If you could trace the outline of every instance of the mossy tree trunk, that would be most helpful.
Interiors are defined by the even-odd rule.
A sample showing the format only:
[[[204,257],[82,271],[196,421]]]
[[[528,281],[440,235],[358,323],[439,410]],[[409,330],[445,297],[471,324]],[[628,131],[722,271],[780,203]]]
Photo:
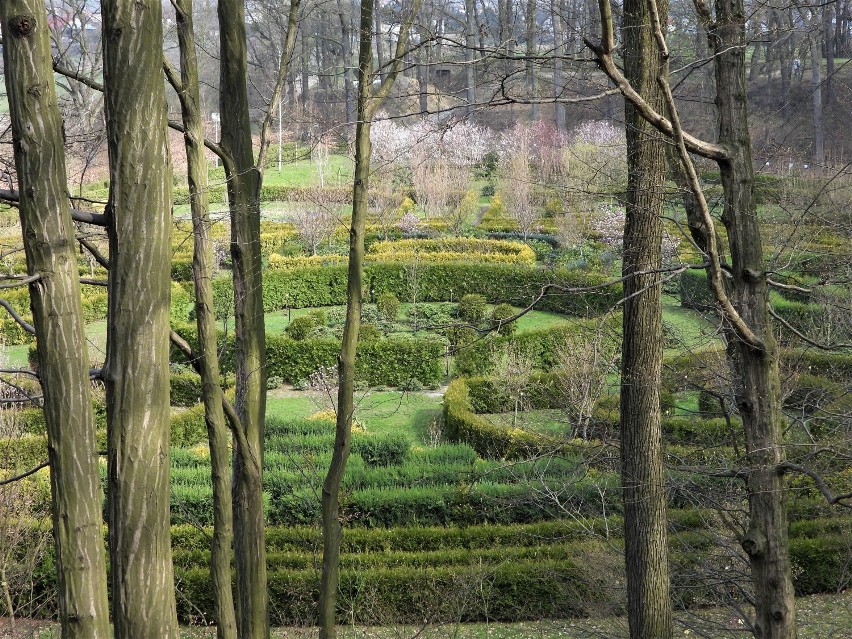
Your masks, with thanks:
[[[259,193],[261,177],[254,163],[247,85],[247,53],[244,3],[240,0],[218,0],[220,38],[220,79],[221,147],[230,160],[225,165],[231,224],[231,254],[233,266],[236,363],[236,409],[240,419],[243,437],[235,441],[233,460],[234,547],[237,596],[236,607],[239,636],[254,639],[269,635],[266,558],[262,482],[264,424],[266,408],[266,374],[265,327],[262,299]]]
[[[735,309],[763,344],[755,345],[729,331],[728,350],[734,363],[736,404],[743,421],[748,462],[749,530],[742,543],[750,559],[755,596],[755,635],[760,639],[793,639],[796,635],[794,592],[789,554],[785,480],[781,468],[784,457],[778,355],[769,313],[768,290],[761,235],[754,197],[754,173],[748,124],[745,51],[745,9],[742,0],[715,0],[715,21],[708,30],[710,42],[715,54],[716,105],[719,113],[719,143],[727,149],[729,157],[719,163],[724,193],[723,223],[727,232],[731,256],[730,289]]]
[[[663,348],[661,290],[660,273],[649,272],[661,267],[662,217],[665,177],[665,140],[626,99],[625,104],[628,173],[627,218],[624,234],[623,276],[628,276],[624,283],[621,397],[620,407],[621,475],[624,504],[625,554],[630,636],[636,639],[659,639],[672,637],[672,614],[668,564],[666,498],[664,478],[660,406],[660,394]],[[624,49],[624,74],[633,87],[659,112],[665,112],[665,98],[656,81],[663,65],[655,41],[646,0],[625,0],[622,26]],[[666,6],[658,2],[660,12],[665,16]]]
[[[125,0],[105,0],[102,4],[106,122],[110,172],[110,191],[107,209],[110,256],[107,352],[104,373],[107,395],[109,474],[110,558],[113,620],[116,638],[178,637],[170,538],[169,445],[169,330],[172,180],[167,133],[167,111],[162,73],[162,19],[160,3]]]
[[[237,635],[232,583],[231,548],[233,541],[233,520],[229,440],[223,405],[223,393],[220,383],[217,350],[217,332],[212,283],[213,271],[213,255],[209,209],[207,163],[204,153],[204,139],[195,38],[192,17],[192,0],[174,0],[181,60],[181,73],[179,92],[183,121],[194,240],[193,271],[198,348],[195,364],[201,378],[203,402],[210,450],[214,523],[211,547],[211,574],[215,603],[217,634],[218,639],[234,639]]]
[[[0,5],[0,18],[2,22],[4,67],[20,196],[19,209],[29,274],[40,276],[29,288],[38,349],[39,375],[43,392],[51,474],[52,510],[62,637],[70,638],[105,638],[110,635],[102,525],[102,496],[90,391],[89,364],[67,184],[63,132],[54,83],[47,19],[43,2],[32,0],[4,0]]]

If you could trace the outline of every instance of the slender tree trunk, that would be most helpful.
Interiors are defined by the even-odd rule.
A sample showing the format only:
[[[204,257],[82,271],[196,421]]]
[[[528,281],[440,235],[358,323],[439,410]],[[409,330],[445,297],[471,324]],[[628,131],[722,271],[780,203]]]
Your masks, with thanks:
[[[563,19],[564,7],[564,0],[551,0],[551,12],[554,35],[554,65],[552,82],[553,86],[553,94],[556,99],[555,108],[555,125],[558,132],[564,133],[566,129],[566,112],[564,104],[559,101],[565,89],[564,62],[563,58],[564,52],[564,23]]]
[[[372,91],[372,40],[371,36],[373,0],[362,0],[361,7],[359,37],[359,62],[355,166],[347,291],[347,309],[341,348],[338,359],[339,386],[334,449],[329,469],[323,484],[322,499],[323,555],[318,611],[319,615],[320,639],[336,639],[335,613],[339,575],[339,560],[342,531],[339,509],[340,490],[351,446],[351,431],[354,408],[354,390],[355,362],[362,304],[365,223],[369,209],[368,190],[371,150],[370,130],[373,117],[390,91],[401,69],[404,53],[413,21],[419,10],[420,0],[414,0],[409,16],[400,27],[400,34],[387,76],[376,91]]]
[[[466,111],[469,115],[473,112],[476,102],[476,79],[474,63],[476,52],[477,40],[477,24],[476,17],[475,0],[465,0],[465,16],[466,22],[465,27],[466,31],[465,38],[465,63],[466,107]]]
[[[199,80],[192,15],[192,0],[175,0],[178,36],[181,55],[181,101],[194,238],[193,271],[196,319],[198,334],[198,358],[196,363],[200,376],[210,452],[213,495],[214,528],[211,545],[211,570],[218,639],[236,639],[236,622],[232,588],[231,551],[233,540],[233,519],[231,491],[229,440],[223,407],[223,395],[220,383],[217,350],[217,331],[212,288],[213,260],[207,177],[207,164],[204,154],[204,135],[200,104]]]
[[[262,298],[259,195],[260,175],[254,163],[247,88],[247,63],[244,6],[242,0],[219,0],[218,8],[221,44],[220,59],[220,109],[222,121],[221,146],[231,160],[226,166],[232,234],[231,243],[235,303],[236,407],[241,423],[243,445],[235,441],[233,456],[234,545],[237,597],[236,602],[239,636],[253,639],[269,636],[266,558],[262,482],[264,427],[266,404],[265,331]]]
[[[821,69],[822,56],[821,51],[821,41],[818,22],[815,17],[813,23],[814,28],[811,32],[810,55],[811,59],[812,105],[814,145],[813,150],[813,164],[820,165],[825,162],[825,144],[823,126],[822,74]]]
[[[832,23],[834,18],[837,14],[838,4],[836,3],[832,5],[827,5],[823,7],[822,12],[823,23],[822,28],[824,47],[824,52],[826,59],[825,100],[825,106],[831,107],[834,100],[834,78],[836,70],[835,59],[835,30]]]
[[[526,67],[527,85],[531,101],[530,116],[533,121],[538,120],[538,105],[535,101],[537,97],[537,90],[536,65],[533,59],[537,51],[536,43],[537,31],[536,24],[537,8],[537,4],[536,0],[527,0],[525,20],[526,22],[526,57],[527,55]]]
[[[162,74],[162,19],[160,2],[142,4],[128,0],[104,0],[102,4],[106,119],[111,179],[108,205],[110,262],[107,353],[104,369],[107,397],[109,472],[110,555],[113,618],[116,638],[178,637],[170,540],[169,445],[169,324],[172,181],[167,132],[167,112]]]
[[[735,397],[744,425],[749,470],[748,483],[750,527],[741,544],[750,558],[755,596],[755,636],[759,639],[792,639],[796,637],[795,604],[789,555],[785,481],[779,469],[784,458],[777,350],[768,313],[768,293],[760,230],[753,195],[754,176],[747,117],[744,47],[744,22],[746,13],[741,0],[716,0],[716,23],[710,31],[710,39],[716,54],[715,70],[719,119],[719,142],[729,151],[730,159],[719,163],[724,191],[724,210],[722,220],[727,230],[732,262],[730,283],[734,306],[750,328],[763,342],[764,348],[760,350],[739,339],[728,339],[736,373]]]
[[[308,44],[306,27],[303,23],[301,30],[300,39],[301,83],[300,103],[304,110],[307,106],[310,94],[309,91],[309,78],[310,50]]]
[[[48,26],[43,2],[32,0],[4,0],[0,5],[0,19],[2,23],[4,67],[20,196],[19,208],[29,274],[41,276],[29,288],[38,348],[39,372],[43,393],[51,476],[52,508],[62,637],[105,639],[110,636],[102,521],[102,497],[90,393],[89,364],[67,184],[62,123],[54,84]]]
[[[371,82],[371,63],[372,59],[370,30],[372,23],[373,0],[362,0],[359,57],[359,89],[352,219],[351,223],[347,295],[347,308],[342,345],[338,361],[339,384],[335,440],[331,464],[323,484],[322,497],[323,556],[319,605],[320,639],[336,639],[335,613],[339,578],[339,558],[342,527],[339,516],[339,493],[351,446],[351,427],[354,410],[354,381],[356,348],[359,334],[363,284],[364,237],[366,218],[369,209],[368,188],[371,149],[370,134],[371,122],[365,118]]]
[[[624,509],[628,613],[630,636],[635,639],[662,639],[672,637],[672,623],[667,544],[666,492],[664,483],[660,401],[663,342],[660,274],[629,277],[624,281],[624,289],[621,397],[621,472]],[[665,174],[665,140],[640,114],[630,102],[625,99],[628,173],[627,218],[624,234],[623,275],[660,268]],[[665,99],[657,80],[663,66],[654,38],[647,0],[625,0],[622,26],[625,77],[657,112],[666,112]],[[667,13],[667,3],[659,2],[657,7],[664,24]]]

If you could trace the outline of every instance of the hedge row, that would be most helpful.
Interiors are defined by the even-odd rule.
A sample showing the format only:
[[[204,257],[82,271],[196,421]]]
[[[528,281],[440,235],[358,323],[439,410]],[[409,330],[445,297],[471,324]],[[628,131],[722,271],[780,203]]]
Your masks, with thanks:
[[[484,417],[475,413],[470,396],[470,389],[464,378],[457,378],[449,384],[444,397],[444,415],[445,433],[450,441],[463,442],[471,445],[483,458],[514,459],[523,459],[561,447],[557,441],[543,436],[516,428],[512,429],[495,425]]]
[[[411,380],[416,380],[425,385],[437,384],[443,378],[444,341],[434,337],[391,337],[359,342],[357,349],[356,370],[356,379],[372,386],[400,386]],[[323,338],[296,340],[283,335],[266,335],[267,372],[267,378],[277,377],[286,382],[295,383],[303,381],[320,368],[335,366],[340,350],[340,342],[332,338]],[[230,335],[226,344],[220,333],[220,367],[223,374],[227,375],[235,371],[234,339]],[[176,327],[177,331],[192,344],[197,344],[197,334],[194,326],[186,324]],[[171,361],[186,362],[185,356],[174,348]],[[187,391],[191,394],[196,391],[191,388]]]
[[[312,202],[321,197],[323,202],[331,201],[342,204],[351,202],[352,192],[351,187],[326,187],[321,190],[317,187],[305,187],[281,185],[263,185],[261,189],[260,202],[277,202],[281,201],[304,202]],[[210,204],[227,204],[226,186],[211,186],[207,191]],[[189,191],[188,187],[177,187],[173,188],[174,205],[184,205],[190,203]]]
[[[551,270],[525,266],[498,264],[454,263],[434,264],[372,263],[365,266],[364,281],[366,300],[374,302],[384,293],[392,293],[402,301],[411,301],[416,296],[417,301],[441,301],[456,300],[468,293],[482,294],[491,303],[508,303],[524,307],[541,294],[542,288],[548,285],[570,288],[597,286],[606,283],[609,279],[605,274],[563,269]],[[263,302],[265,313],[283,309],[341,305],[346,303],[347,268],[344,264],[322,267],[309,267],[266,272],[264,278]],[[585,293],[566,293],[554,287],[537,305],[538,309],[578,316],[596,316],[610,309],[621,298],[621,286],[611,285]],[[217,307],[225,311],[232,308],[233,288],[228,277],[214,281]]]
[[[604,594],[592,588],[597,584],[589,578],[589,571],[581,570],[575,561],[563,559],[544,561],[530,560],[518,563],[481,567],[474,565],[431,568],[351,568],[341,570],[338,597],[338,622],[343,623],[383,624],[392,623],[423,623],[424,619],[431,621],[509,621],[544,618],[586,616]],[[277,570],[269,573],[269,600],[276,603],[270,610],[272,625],[315,625],[320,574],[315,570]],[[181,585],[179,614],[183,620],[196,619],[199,612],[210,618],[213,612],[213,596],[208,569],[176,570],[176,578]]]

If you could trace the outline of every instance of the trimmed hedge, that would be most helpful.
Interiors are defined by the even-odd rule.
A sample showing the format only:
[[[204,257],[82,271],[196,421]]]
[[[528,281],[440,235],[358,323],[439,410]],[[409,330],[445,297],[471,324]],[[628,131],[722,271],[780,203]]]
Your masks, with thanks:
[[[435,384],[443,378],[444,342],[435,338],[387,338],[360,342],[357,347],[356,378],[372,386],[398,386],[414,378],[426,385]],[[286,336],[268,335],[266,340],[267,354],[267,377],[279,377],[290,384],[304,380],[321,367],[335,366],[341,345],[338,340],[325,338],[294,340]],[[235,369],[234,345],[232,337],[220,357],[220,365],[224,374],[233,373]],[[197,342],[195,328],[186,324],[178,330],[191,343]],[[185,361],[184,356],[174,349],[172,359],[178,361]]]
[[[457,378],[450,383],[444,397],[444,419],[446,436],[452,441],[468,443],[484,458],[514,459],[523,459],[554,448],[558,444],[542,436],[518,429],[508,429],[495,425],[485,418],[475,413],[470,398],[470,390],[464,378]]]
[[[459,298],[468,293],[483,294],[490,304],[504,302],[523,307],[538,296],[545,285],[552,284],[568,288],[600,285],[610,280],[605,274],[575,270],[560,269],[552,270],[518,265],[463,263],[423,263],[416,266],[417,301],[445,301]],[[344,264],[322,267],[309,267],[269,271],[264,274],[263,304],[265,312],[294,308],[342,305],[346,303],[347,268]],[[596,316],[610,309],[621,297],[621,285],[611,285],[588,293],[564,294],[556,290],[545,296],[538,305],[537,309],[577,316]],[[414,268],[411,264],[395,263],[374,263],[365,265],[364,283],[368,301],[375,301],[383,293],[392,293],[402,301],[412,301]],[[219,278],[214,283],[217,308],[226,311],[232,308],[233,289],[229,278]]]

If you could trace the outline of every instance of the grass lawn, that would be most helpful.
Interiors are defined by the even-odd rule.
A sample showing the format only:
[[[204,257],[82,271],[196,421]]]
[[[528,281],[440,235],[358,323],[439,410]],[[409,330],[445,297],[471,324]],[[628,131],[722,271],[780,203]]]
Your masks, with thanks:
[[[526,410],[519,413],[515,425],[523,430],[558,437],[563,437],[570,433],[570,425],[565,412],[560,409],[538,409],[536,410]],[[513,428],[514,412],[483,414],[484,417],[494,424],[507,428]]]
[[[393,433],[404,433],[409,439],[412,445],[422,445],[428,441],[428,426],[441,412],[443,391],[427,392],[376,391],[356,392],[357,409],[355,418],[370,433],[378,434]],[[278,389],[270,392],[267,404],[267,418],[274,419],[288,420],[307,417],[321,409],[307,392]]]
[[[681,344],[664,350],[667,355],[676,355],[685,349],[694,350],[700,350],[719,344],[718,333],[718,327],[699,312],[682,307],[678,298],[670,295],[665,295],[662,300],[664,319],[665,323],[672,328]]]

